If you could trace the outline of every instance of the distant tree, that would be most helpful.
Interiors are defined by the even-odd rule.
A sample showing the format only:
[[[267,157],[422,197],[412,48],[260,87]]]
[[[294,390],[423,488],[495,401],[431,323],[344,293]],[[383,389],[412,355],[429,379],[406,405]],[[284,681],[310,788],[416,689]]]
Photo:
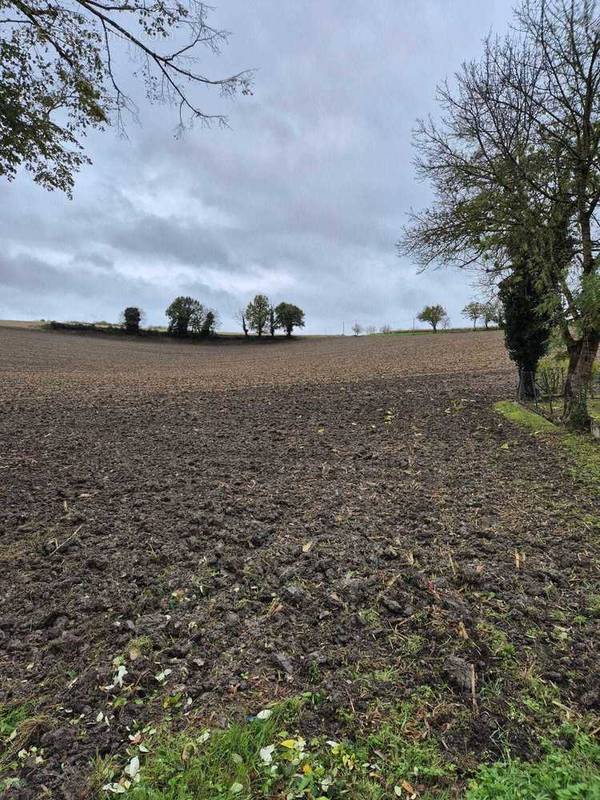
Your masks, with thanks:
[[[424,307],[417,317],[421,322],[426,322],[432,326],[434,332],[437,332],[437,328],[440,323],[442,324],[449,319],[445,308],[441,305],[438,304]]]
[[[499,294],[504,309],[505,321],[504,329],[506,345],[511,359],[516,363],[519,373],[519,397],[526,400],[535,398],[535,375],[539,360],[547,351],[551,330],[551,319],[543,304],[543,296],[531,276],[527,276],[522,272],[516,272],[499,283]]]
[[[204,317],[204,310],[199,301],[188,296],[179,296],[170,304],[165,313],[169,320],[168,330],[172,335],[184,337],[188,335],[188,330],[192,325],[192,330],[199,332],[201,328]]]
[[[377,330],[376,326],[372,325],[370,325],[366,327],[366,333],[370,335],[374,334],[378,331]]]
[[[388,324],[384,324],[380,329],[380,333],[385,334],[390,334],[391,332],[391,326]]]
[[[247,306],[245,312],[245,316],[248,326],[257,333],[258,336],[261,337],[269,319],[269,314],[271,305],[267,296],[258,293],[251,302]]]
[[[205,314],[204,318],[200,332],[201,335],[207,337],[215,335],[218,324],[218,318],[216,313],[213,309],[208,309]]]
[[[482,316],[485,328],[488,329],[490,323],[494,323],[500,327],[502,327],[503,317],[503,312],[502,303],[495,301],[489,301],[482,304]]]
[[[271,337],[275,337],[276,329],[281,326],[277,324],[277,320],[276,309],[272,306],[270,306],[269,311],[269,329]]]
[[[249,337],[249,332],[246,318],[245,309],[238,309],[234,316],[240,322],[245,337]]]
[[[122,316],[125,329],[128,333],[137,334],[139,331],[139,327],[144,313],[137,307],[126,307]]]
[[[363,331],[363,328],[361,324],[356,321],[355,321],[352,326],[352,330],[355,336],[359,336]]]
[[[282,301],[275,309],[275,319],[277,326],[285,330],[287,337],[291,337],[292,333],[294,327],[304,327],[305,323],[304,315],[304,311],[296,305]]]
[[[476,329],[477,320],[483,316],[483,305],[479,302],[475,301],[471,301],[464,307],[462,311],[462,315],[469,319],[473,322],[473,329]]]

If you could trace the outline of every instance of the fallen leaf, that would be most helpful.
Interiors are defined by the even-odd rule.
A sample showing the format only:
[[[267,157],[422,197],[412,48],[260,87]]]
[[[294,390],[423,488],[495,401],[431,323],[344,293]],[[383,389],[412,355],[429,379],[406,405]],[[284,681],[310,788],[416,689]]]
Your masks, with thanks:
[[[261,748],[259,752],[260,757],[263,762],[268,765],[272,763],[272,755],[275,749],[275,745],[268,745],[268,746]]]

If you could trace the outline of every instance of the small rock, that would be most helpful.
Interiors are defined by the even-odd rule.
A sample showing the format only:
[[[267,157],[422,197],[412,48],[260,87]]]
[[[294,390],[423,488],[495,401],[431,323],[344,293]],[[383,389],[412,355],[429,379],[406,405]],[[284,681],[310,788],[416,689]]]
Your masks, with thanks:
[[[289,658],[286,654],[281,652],[277,652],[272,655],[272,660],[276,666],[287,674],[291,675],[294,670],[291,662]]]
[[[391,598],[384,596],[382,599],[382,603],[387,610],[394,614],[399,615],[403,613],[403,608],[401,604]]]
[[[459,688],[466,691],[471,689],[471,666],[463,659],[456,656],[449,656],[445,661],[444,666],[447,673]]]
[[[592,690],[585,693],[581,696],[581,705],[585,708],[589,709],[600,708],[600,694],[596,691]]]
[[[284,586],[281,593],[283,598],[288,602],[294,605],[301,605],[306,601],[308,596],[304,589],[294,584],[289,584]]]

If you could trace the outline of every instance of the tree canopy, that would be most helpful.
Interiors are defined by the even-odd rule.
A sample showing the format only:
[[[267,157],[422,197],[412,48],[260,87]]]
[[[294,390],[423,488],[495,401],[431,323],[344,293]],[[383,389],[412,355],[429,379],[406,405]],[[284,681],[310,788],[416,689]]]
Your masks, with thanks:
[[[259,337],[261,337],[269,320],[271,305],[267,296],[262,294],[257,294],[251,302],[247,306],[244,314],[246,323],[250,329],[255,331]]]
[[[275,318],[276,326],[284,330],[289,338],[292,334],[294,327],[304,327],[305,323],[305,318],[304,311],[296,305],[286,302],[281,302],[275,309]]]
[[[439,324],[445,322],[448,318],[447,312],[442,305],[437,304],[435,305],[429,305],[424,307],[422,311],[418,315],[418,319],[421,321],[426,322],[432,326],[434,332],[437,332],[437,328]]]
[[[252,74],[247,71],[220,78],[208,76],[200,67],[199,56],[204,49],[217,54],[227,39],[227,33],[209,25],[209,7],[196,0],[129,0],[125,3],[105,2],[98,0],[0,0],[0,175],[12,180],[21,166],[29,171],[35,181],[48,189],[60,189],[70,194],[78,168],[90,161],[82,142],[90,129],[103,128],[113,122],[122,128],[124,111],[136,114],[137,109],[124,88],[122,71],[117,66],[126,47],[136,60],[134,74],[143,80],[148,101],[172,103],[178,108],[178,125],[181,129],[198,119],[205,124],[226,124],[223,115],[209,113],[201,108],[195,95],[195,88],[214,88],[222,94],[250,93]]]
[[[169,320],[169,332],[177,336],[187,336],[190,329],[195,333],[200,333],[204,319],[205,309],[198,300],[188,296],[179,296],[170,304],[165,313]]]

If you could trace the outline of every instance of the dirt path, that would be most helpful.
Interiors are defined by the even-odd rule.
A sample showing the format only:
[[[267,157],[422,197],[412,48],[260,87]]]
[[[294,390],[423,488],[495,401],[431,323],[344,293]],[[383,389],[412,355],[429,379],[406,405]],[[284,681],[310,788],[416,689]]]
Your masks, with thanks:
[[[549,717],[563,712],[554,702],[578,713],[599,712],[598,615],[590,609],[599,578],[594,549],[598,534],[597,497],[571,477],[565,455],[498,417],[489,406],[511,392],[512,372],[490,368],[492,349],[483,354],[479,371],[446,375],[449,356],[438,337],[439,374],[367,378],[366,356],[352,378],[265,388],[231,379],[238,388],[173,392],[163,384],[151,391],[143,379],[132,394],[77,359],[47,368],[50,375],[61,372],[61,385],[35,393],[44,362],[29,337],[3,373],[0,538],[0,704],[29,703],[32,721],[18,771],[23,783],[12,796],[37,799],[45,786],[55,798],[85,797],[93,757],[122,753],[132,727],[170,715],[176,726],[190,720],[209,725],[257,711],[266,702],[310,689],[325,696],[316,725],[344,734],[344,709],[352,709],[353,726],[375,724],[380,703],[396,702],[427,685],[438,698],[427,722],[464,773],[479,760],[497,758],[507,743],[526,757],[535,754],[537,744],[529,724],[533,698]],[[318,348],[299,357],[319,371]],[[16,390],[22,373],[29,372],[28,393]],[[172,366],[158,366],[163,380]],[[32,370],[32,351],[41,362]]]

